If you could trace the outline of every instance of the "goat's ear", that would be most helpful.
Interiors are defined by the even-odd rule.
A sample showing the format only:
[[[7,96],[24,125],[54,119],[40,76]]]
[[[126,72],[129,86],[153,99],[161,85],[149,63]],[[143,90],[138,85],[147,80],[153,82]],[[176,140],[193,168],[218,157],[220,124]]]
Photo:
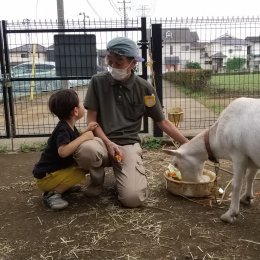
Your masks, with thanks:
[[[171,155],[176,156],[180,153],[175,150],[167,149],[163,149],[161,150],[167,154]]]

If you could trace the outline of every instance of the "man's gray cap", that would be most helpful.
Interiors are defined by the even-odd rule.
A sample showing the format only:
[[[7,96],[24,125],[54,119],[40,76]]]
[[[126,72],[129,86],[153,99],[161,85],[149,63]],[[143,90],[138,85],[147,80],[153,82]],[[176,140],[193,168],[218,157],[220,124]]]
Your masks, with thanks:
[[[143,58],[139,56],[139,53],[138,48],[136,43],[130,39],[125,37],[116,37],[108,42],[107,46],[107,50],[110,52],[116,53],[116,54],[128,57],[132,57],[135,58],[136,61],[140,62],[144,60]]]

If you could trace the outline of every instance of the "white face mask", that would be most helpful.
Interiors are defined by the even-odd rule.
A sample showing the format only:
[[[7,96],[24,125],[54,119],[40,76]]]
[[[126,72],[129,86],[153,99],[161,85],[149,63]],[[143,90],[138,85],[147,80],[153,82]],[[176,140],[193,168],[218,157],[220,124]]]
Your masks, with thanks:
[[[123,69],[114,68],[110,66],[108,66],[108,70],[113,78],[116,80],[121,81],[125,79],[130,73],[128,73],[128,68],[130,67],[131,63],[130,63],[128,67]]]

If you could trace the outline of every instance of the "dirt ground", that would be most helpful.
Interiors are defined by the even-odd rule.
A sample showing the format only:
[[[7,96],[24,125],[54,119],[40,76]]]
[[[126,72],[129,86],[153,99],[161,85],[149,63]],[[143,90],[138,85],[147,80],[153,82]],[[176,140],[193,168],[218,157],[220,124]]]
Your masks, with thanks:
[[[219,218],[229,207],[229,195],[232,188],[226,186],[231,178],[231,174],[221,170],[218,174],[218,187],[227,188],[226,194],[222,203],[218,205],[214,197],[199,199],[190,199],[173,195],[166,190],[163,174],[167,165],[170,161],[170,157],[159,151],[144,150],[144,159],[147,172],[150,190],[150,196],[147,204],[144,208],[132,209],[122,208],[117,201],[114,185],[113,175],[109,169],[106,176],[105,187],[101,196],[97,198],[87,198],[83,193],[71,194],[66,197],[70,204],[68,208],[62,211],[56,212],[46,208],[42,203],[40,191],[34,186],[31,171],[34,164],[41,154],[37,152],[0,155],[1,174],[0,193],[0,260],[18,260],[91,259],[150,259],[172,259],[181,260],[218,259],[233,260],[250,259],[255,260],[260,259],[260,173],[255,182],[255,189],[256,199],[251,207],[241,207],[241,212],[237,221],[232,224],[224,224]],[[230,163],[223,161],[220,167],[230,170]],[[210,165],[206,167],[215,170]]]

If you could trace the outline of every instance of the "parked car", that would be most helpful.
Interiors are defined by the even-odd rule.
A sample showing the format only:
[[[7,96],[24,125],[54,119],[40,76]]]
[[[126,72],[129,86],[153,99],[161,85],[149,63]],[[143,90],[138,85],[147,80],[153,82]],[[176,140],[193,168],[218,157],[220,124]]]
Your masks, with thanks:
[[[68,81],[68,85],[71,89],[72,87],[87,86],[89,84],[90,80],[91,79],[80,79],[76,80],[70,80]],[[97,73],[101,73],[102,72],[107,71],[107,68],[105,67],[97,66]]]
[[[64,83],[65,80],[58,80],[54,79],[52,80],[37,80],[33,81],[35,85],[34,91],[35,93],[40,92],[44,92],[56,90],[62,88],[63,83],[69,88],[88,85],[90,79],[68,80]],[[43,77],[41,78],[50,77],[56,77],[55,62],[36,62],[34,69],[34,77],[36,78]],[[13,67],[11,73],[13,78],[33,78],[33,67],[32,62],[25,62]],[[26,92],[31,91],[32,81],[30,80],[28,81],[13,81],[13,88],[14,92]]]
[[[70,88],[83,86],[87,86],[89,84],[90,80],[88,79],[77,79],[75,80],[68,80],[68,87]]]
[[[56,90],[62,88],[62,81],[54,79],[52,80],[33,80],[33,78],[45,78],[56,77],[55,62],[35,62],[33,71],[33,62],[25,62],[13,67],[11,70],[11,77],[15,79],[20,78],[27,78],[31,80],[23,81],[12,81],[13,92],[19,92],[26,93],[31,92],[31,88],[33,88],[35,93],[42,92],[46,92]]]

